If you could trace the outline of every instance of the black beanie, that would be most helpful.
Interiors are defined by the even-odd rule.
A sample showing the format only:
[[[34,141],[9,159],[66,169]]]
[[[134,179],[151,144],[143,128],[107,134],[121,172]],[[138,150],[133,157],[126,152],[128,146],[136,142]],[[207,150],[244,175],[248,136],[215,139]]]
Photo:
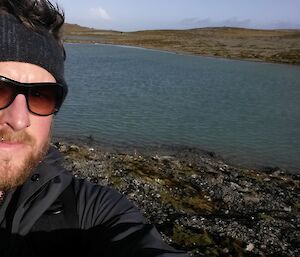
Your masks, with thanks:
[[[52,74],[56,81],[64,86],[65,96],[67,93],[67,85],[64,79],[64,51],[52,34],[45,30],[40,32],[36,32],[26,27],[19,19],[12,15],[4,13],[0,15],[0,61],[18,61],[37,65],[45,69]]]

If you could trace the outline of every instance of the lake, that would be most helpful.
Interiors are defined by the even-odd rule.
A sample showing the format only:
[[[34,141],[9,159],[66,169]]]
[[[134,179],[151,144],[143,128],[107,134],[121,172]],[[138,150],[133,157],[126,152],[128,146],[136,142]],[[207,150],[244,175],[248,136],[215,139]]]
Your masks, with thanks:
[[[107,45],[77,44],[67,44],[66,79],[69,85],[69,94],[59,114],[55,117],[54,136],[61,136],[77,138],[84,138],[90,136],[102,143],[120,146],[124,145],[144,147],[163,144],[188,146],[216,152],[226,159],[243,165],[258,166],[278,166],[300,174],[300,66],[295,66],[231,60],[177,54],[136,48]]]

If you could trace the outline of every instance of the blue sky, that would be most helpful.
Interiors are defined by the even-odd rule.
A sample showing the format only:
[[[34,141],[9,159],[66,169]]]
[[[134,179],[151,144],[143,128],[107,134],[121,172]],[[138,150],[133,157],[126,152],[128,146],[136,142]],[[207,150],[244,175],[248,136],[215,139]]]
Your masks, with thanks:
[[[201,27],[222,26],[233,26],[251,28],[261,28],[266,29],[281,28],[295,28],[300,29],[300,0],[79,0],[57,0],[52,2],[57,3],[62,7],[65,12],[67,22],[100,29],[110,29],[124,31],[131,31],[149,29],[181,29]]]

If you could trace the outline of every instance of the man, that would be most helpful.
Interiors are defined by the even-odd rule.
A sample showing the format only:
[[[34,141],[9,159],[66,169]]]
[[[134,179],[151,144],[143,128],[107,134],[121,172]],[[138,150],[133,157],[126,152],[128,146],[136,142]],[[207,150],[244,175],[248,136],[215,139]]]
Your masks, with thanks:
[[[182,257],[187,255],[166,245],[155,228],[151,225],[147,224],[137,209],[116,191],[75,178],[61,167],[61,155],[53,148],[49,147],[53,115],[57,113],[68,91],[63,72],[65,55],[60,36],[60,29],[64,21],[64,16],[59,10],[46,0],[0,0],[0,169],[0,256],[52,256],[66,254],[79,254],[83,256],[139,256]]]

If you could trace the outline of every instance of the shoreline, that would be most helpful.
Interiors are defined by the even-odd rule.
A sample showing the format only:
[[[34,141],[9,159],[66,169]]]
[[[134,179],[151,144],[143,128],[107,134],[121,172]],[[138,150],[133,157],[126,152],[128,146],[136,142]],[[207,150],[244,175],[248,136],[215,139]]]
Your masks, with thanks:
[[[87,179],[94,183],[114,188],[123,194],[138,207],[148,221],[154,224],[162,235],[165,241],[175,247],[187,251],[191,257],[206,256],[284,256],[297,257],[300,253],[300,235],[297,228],[300,223],[300,204],[299,200],[300,184],[300,174],[296,175],[286,174],[281,169],[270,170],[266,172],[234,166],[224,162],[212,153],[208,152],[187,151],[177,155],[169,155],[165,152],[144,154],[139,151],[124,152],[119,149],[110,149],[89,145],[87,140],[81,143],[69,142],[54,137],[53,144],[65,157],[64,167],[78,177]]]
[[[95,41],[90,41],[88,40],[84,41],[68,40],[63,43],[68,44],[83,44],[100,45],[104,45],[122,47],[131,48],[142,49],[146,50],[163,52],[173,54],[187,56],[193,56],[206,58],[219,59],[237,61],[241,61],[258,63],[269,64],[283,65],[287,65],[295,67],[300,67],[300,63],[292,63],[273,61],[267,61],[262,59],[258,59],[236,58],[229,58],[225,56],[221,56],[209,55],[199,54],[191,52],[185,51],[178,51],[171,49],[166,49],[151,47],[142,46],[136,45],[132,45],[108,43],[104,43]]]
[[[159,52],[172,54],[185,56],[200,57],[206,58],[227,60],[234,61],[240,61],[258,63],[267,64],[282,65],[286,65],[294,67],[300,67],[300,64],[287,63],[283,62],[269,62],[264,60],[252,59],[232,58],[227,58],[223,56],[205,55],[197,54],[189,52],[183,52],[185,51],[180,52],[170,49],[170,50],[155,48],[131,45],[123,45],[110,43],[88,42],[75,42],[77,41],[71,42],[68,41],[64,43],[67,44],[88,44],[95,45],[112,46],[128,48],[131,48],[144,50],[157,51]]]
[[[212,158],[216,162],[220,161],[232,166],[236,167],[240,169],[249,169],[256,170],[262,172],[271,172],[279,170],[289,175],[300,175],[300,168],[290,169],[281,167],[277,165],[259,165],[254,163],[248,164],[242,163],[237,160],[232,160],[224,157],[218,152],[209,150],[194,146],[183,145],[177,144],[162,144],[154,143],[150,145],[145,146],[139,145],[119,145],[101,142],[96,140],[92,136],[78,138],[72,137],[54,136],[52,141],[65,142],[72,144],[85,146],[103,150],[104,151],[123,154],[128,154],[139,153],[143,155],[168,155],[173,156],[176,158],[183,158],[196,159],[202,156],[205,157]]]
[[[73,24],[66,24],[64,42],[83,43],[95,43],[137,47],[141,47],[147,49],[165,51],[179,54],[227,59],[232,60],[250,61],[270,63],[290,64],[294,66],[300,66],[300,46],[299,42],[300,34],[300,30],[262,30],[239,28],[222,27],[216,28],[204,28],[180,30],[151,30],[127,32],[100,30],[82,27]]]

